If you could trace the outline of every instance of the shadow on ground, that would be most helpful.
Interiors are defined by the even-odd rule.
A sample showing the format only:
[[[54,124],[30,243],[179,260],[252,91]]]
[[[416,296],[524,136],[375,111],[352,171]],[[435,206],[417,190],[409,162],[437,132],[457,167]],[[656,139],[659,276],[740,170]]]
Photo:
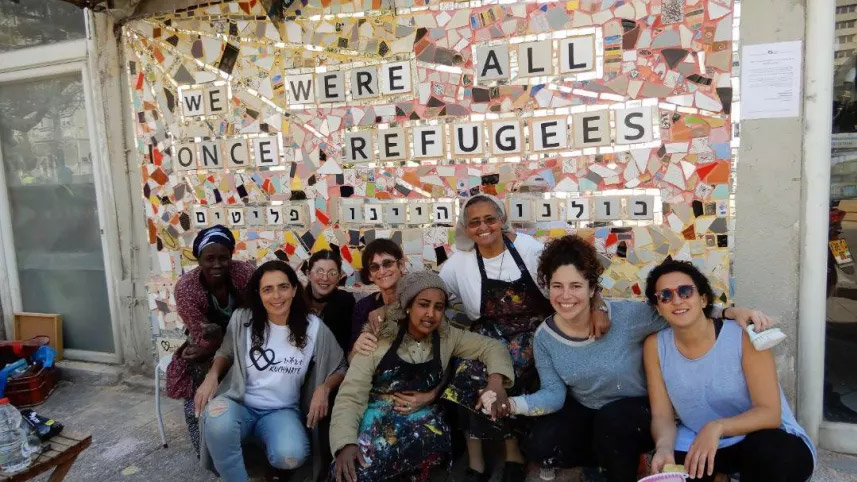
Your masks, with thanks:
[[[40,413],[64,423],[68,430],[92,432],[92,446],[83,452],[65,480],[76,482],[149,481],[172,481],[195,482],[220,480],[200,468],[187,437],[181,402],[163,397],[162,405],[168,448],[162,449],[155,418],[153,393],[126,386],[98,387],[62,381],[48,401],[35,409]],[[857,457],[820,451],[820,465],[812,482],[834,482],[857,481]],[[561,471],[554,482],[584,482],[577,471]],[[466,462],[462,453],[457,459],[451,479],[460,480]],[[500,461],[496,461],[492,482],[500,482]],[[526,482],[540,481],[537,470],[532,470]],[[47,474],[36,480],[47,480]],[[438,477],[437,482],[448,477]]]

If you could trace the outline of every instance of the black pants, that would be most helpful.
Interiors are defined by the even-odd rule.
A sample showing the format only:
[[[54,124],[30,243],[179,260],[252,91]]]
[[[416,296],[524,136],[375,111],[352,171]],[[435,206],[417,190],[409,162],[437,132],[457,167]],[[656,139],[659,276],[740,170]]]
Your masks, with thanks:
[[[597,410],[584,407],[569,392],[564,406],[560,411],[544,416],[534,417],[535,425],[526,440],[525,447],[529,459],[546,467],[568,468],[582,466],[599,466],[604,469],[608,480],[612,482],[637,482],[640,454],[650,451],[654,446],[650,433],[651,415],[648,397],[625,398],[607,404]]]
[[[734,474],[739,472],[741,482],[804,482],[811,476],[813,469],[813,458],[810,450],[802,439],[781,429],[767,429],[748,434],[745,439],[734,445],[720,449],[716,452],[714,464],[716,473]],[[683,464],[687,453],[676,451],[675,456],[677,464]],[[714,477],[705,476],[699,480],[705,482],[712,482]]]

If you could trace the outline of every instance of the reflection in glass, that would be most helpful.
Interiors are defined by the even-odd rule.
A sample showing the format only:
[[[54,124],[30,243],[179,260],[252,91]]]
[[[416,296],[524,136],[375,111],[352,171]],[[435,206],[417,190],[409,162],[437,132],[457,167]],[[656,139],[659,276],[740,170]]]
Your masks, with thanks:
[[[58,0],[20,0],[18,1],[0,1],[0,52],[76,39],[85,38],[85,23],[83,11],[71,4]]]
[[[108,352],[114,351],[92,165],[81,77],[78,73],[50,78],[0,85],[0,140],[12,221],[13,238],[24,311],[63,314],[64,344],[69,348]]]
[[[825,367],[824,416],[831,421],[857,423],[857,370],[853,369],[857,361],[857,274],[849,251],[857,248],[857,88],[855,81],[857,73],[857,0],[837,0],[835,22],[834,87],[833,126],[831,180],[831,200],[829,242]]]

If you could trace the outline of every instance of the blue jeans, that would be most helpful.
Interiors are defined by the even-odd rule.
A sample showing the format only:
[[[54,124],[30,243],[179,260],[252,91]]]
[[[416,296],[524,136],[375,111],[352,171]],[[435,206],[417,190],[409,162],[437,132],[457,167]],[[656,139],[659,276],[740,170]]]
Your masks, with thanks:
[[[264,445],[268,462],[274,467],[280,469],[294,469],[300,467],[310,455],[310,445],[302,415],[297,408],[289,408],[274,410],[256,410],[224,397],[217,397],[209,403],[205,411],[204,435],[206,444],[215,467],[223,479],[228,482],[247,482],[249,478],[243,459],[242,444],[248,437],[253,436]]]

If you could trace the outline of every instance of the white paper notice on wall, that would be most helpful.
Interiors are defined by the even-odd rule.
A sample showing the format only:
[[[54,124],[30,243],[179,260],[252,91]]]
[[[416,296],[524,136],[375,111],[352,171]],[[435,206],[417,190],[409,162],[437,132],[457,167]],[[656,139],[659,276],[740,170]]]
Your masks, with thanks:
[[[741,64],[741,99],[741,120],[754,119],[795,117],[799,115],[801,96],[801,77],[802,41],[797,41],[747,45],[742,47]]]

